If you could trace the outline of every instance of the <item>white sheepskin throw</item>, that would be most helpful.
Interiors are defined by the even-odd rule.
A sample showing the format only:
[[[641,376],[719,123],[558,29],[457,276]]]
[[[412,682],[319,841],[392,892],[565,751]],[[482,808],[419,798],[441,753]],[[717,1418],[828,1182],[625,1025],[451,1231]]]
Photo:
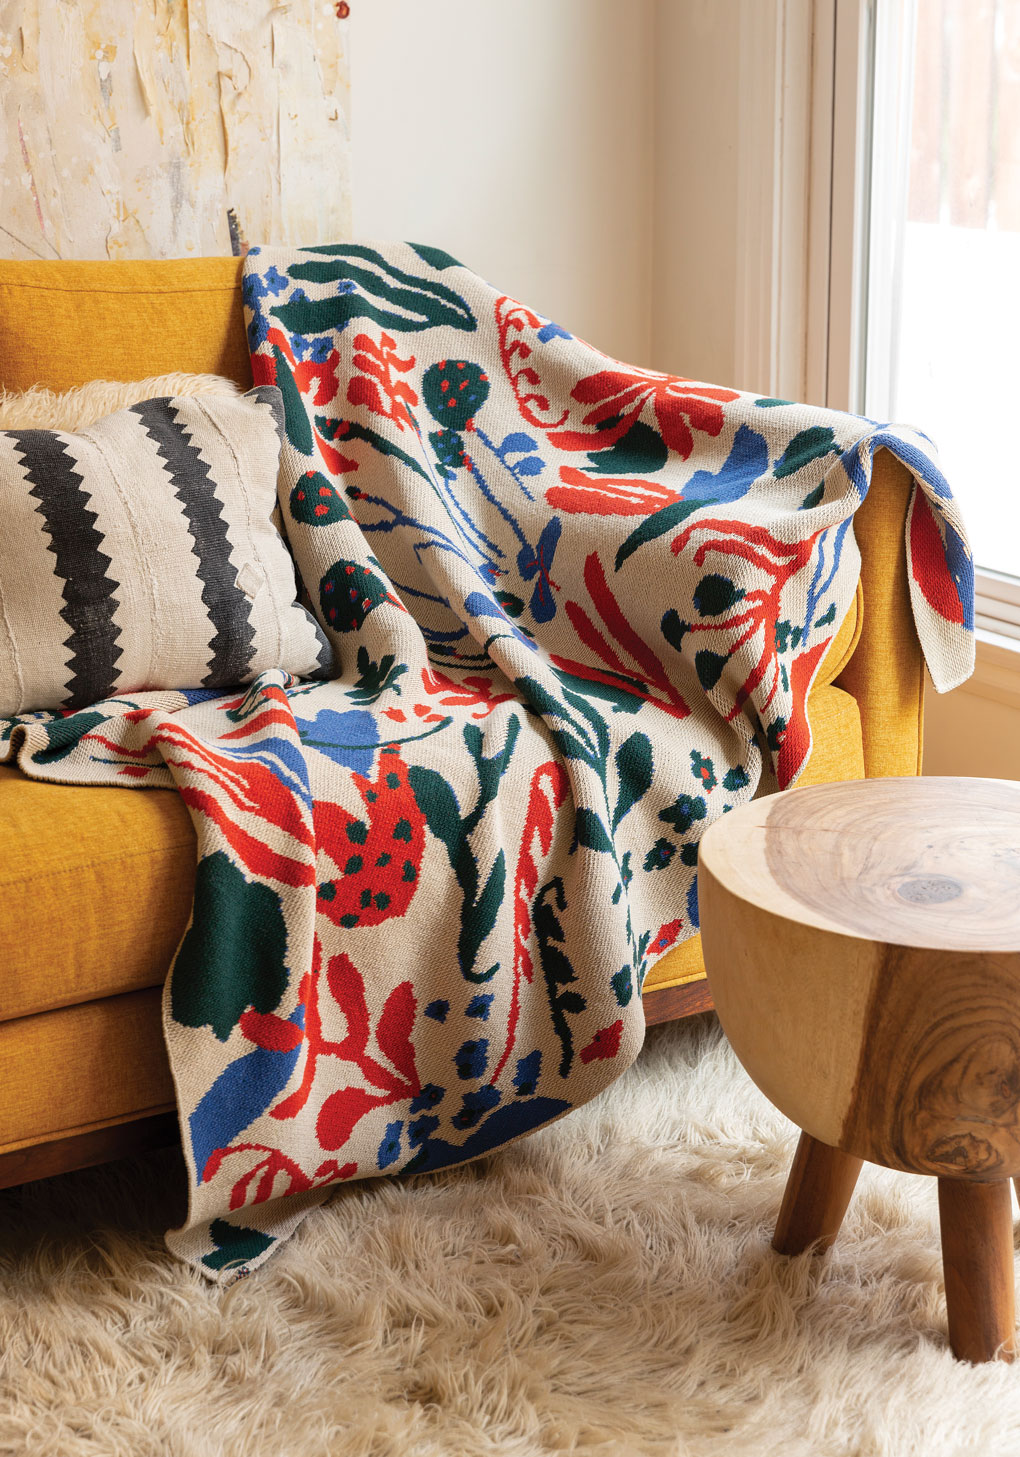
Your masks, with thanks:
[[[87,428],[103,417],[148,399],[164,396],[216,395],[234,397],[243,392],[229,379],[216,375],[175,372],[132,382],[97,380],[61,393],[37,385],[24,393],[0,389],[0,430],[41,429],[75,431]]]

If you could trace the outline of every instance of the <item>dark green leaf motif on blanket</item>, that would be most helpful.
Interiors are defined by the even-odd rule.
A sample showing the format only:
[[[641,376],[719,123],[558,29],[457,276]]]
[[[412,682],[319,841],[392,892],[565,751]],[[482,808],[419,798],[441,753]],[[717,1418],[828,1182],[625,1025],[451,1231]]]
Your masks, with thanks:
[[[303,335],[318,335],[341,330],[354,318],[368,318],[393,332],[415,332],[444,325],[463,331],[475,331],[477,324],[473,314],[462,297],[440,282],[402,270],[373,249],[357,245],[328,245],[300,250],[310,261],[292,263],[286,271],[292,280],[334,286],[328,295],[320,299],[292,295],[288,302],[272,307],[270,312],[289,331]]]
[[[575,845],[611,856],[619,876],[612,898],[613,905],[625,898],[632,875],[627,851],[621,859],[612,833],[650,788],[654,774],[651,739],[641,731],[634,732],[618,748],[614,757],[618,784],[614,808],[610,811],[609,766],[611,742],[604,718],[588,695],[601,696],[587,681],[578,691],[566,685],[567,675],[558,675],[565,688],[560,699],[535,677],[521,677],[514,684],[529,707],[542,716],[562,757],[579,761],[591,768],[600,783],[603,804],[597,809],[581,805],[575,812]],[[566,910],[566,894],[562,880],[557,876],[536,894],[531,911],[554,1028],[562,1046],[561,1074],[567,1076],[573,1061],[573,1039],[568,1016],[584,1009],[584,999],[571,987],[560,990],[576,978],[563,948],[564,938],[558,913]],[[612,984],[619,1003],[622,986],[643,983],[650,933],[635,936],[629,908],[626,915],[626,929],[633,965],[615,973]]]
[[[533,924],[540,951],[540,962],[547,991],[553,1025],[562,1048],[559,1070],[561,1078],[569,1076],[574,1056],[573,1037],[566,1019],[568,1014],[578,1014],[586,1009],[587,1003],[583,995],[570,984],[578,979],[565,950],[566,938],[557,912],[566,910],[566,898],[562,877],[556,876],[536,893],[532,907]]]
[[[314,453],[314,439],[304,402],[297,387],[288,360],[278,346],[273,345],[273,356],[275,363],[275,383],[282,393],[286,433],[290,442],[299,453],[308,456]]]
[[[617,475],[636,473],[650,474],[659,472],[666,466],[668,459],[668,450],[659,432],[641,421],[636,421],[623,436],[607,449],[587,453],[589,474]],[[611,422],[605,421],[603,429]]]
[[[200,859],[196,874],[193,919],[179,950],[171,978],[171,1010],[174,1021],[195,1028],[209,1025],[217,1039],[225,1043],[248,1006],[263,1014],[275,1011],[287,986],[286,950],[287,936],[280,896],[268,886],[249,881],[223,850]]]
[[[774,474],[777,479],[793,474],[811,461],[834,452],[836,448],[833,443],[834,433],[833,428],[817,426],[807,429],[797,434],[790,442],[781,458],[774,467]]]
[[[480,948],[495,925],[505,889],[505,854],[500,849],[482,886],[480,866],[469,839],[498,793],[500,781],[508,769],[520,728],[520,721],[514,714],[509,719],[505,744],[494,755],[484,755],[482,734],[477,725],[467,724],[463,732],[464,742],[476,771],[480,791],[473,809],[463,818],[453,789],[437,771],[418,765],[409,766],[408,779],[417,803],[432,834],[444,844],[463,897],[458,952],[460,968],[465,979],[476,984],[488,981],[496,972],[497,964],[478,973],[474,968]]]
[[[35,761],[42,764],[54,763],[68,756],[75,748],[84,735],[108,719],[109,715],[91,710],[56,719],[45,725],[48,747],[34,754]]]
[[[641,546],[680,526],[689,516],[705,505],[714,503],[703,500],[685,500],[681,499],[649,514],[618,549],[615,560],[615,567],[618,572],[626,560]]]
[[[223,1219],[214,1219],[210,1226],[210,1235],[217,1248],[202,1257],[202,1263],[212,1270],[228,1269],[242,1266],[255,1259],[272,1246],[274,1238],[260,1231],[230,1223]]]
[[[613,827],[615,831],[631,808],[641,799],[651,786],[653,775],[652,743],[645,733],[636,731],[618,748],[615,758],[619,782],[619,793],[613,816]]]
[[[414,457],[401,449],[379,432],[356,421],[331,419],[323,415],[316,415],[314,419],[316,428],[327,442],[341,441],[345,442],[364,441],[379,453],[396,459],[425,479],[430,480],[428,473]]]
[[[347,690],[346,695],[351,702],[367,705],[374,704],[384,691],[391,690],[399,696],[402,690],[399,679],[408,672],[408,666],[402,663],[398,664],[393,654],[386,654],[376,663],[363,645],[358,648],[356,663],[359,676],[353,687]]]
[[[425,262],[439,271],[442,271],[450,267],[464,267],[462,263],[445,250],[431,245],[412,243],[410,245],[416,254]]]

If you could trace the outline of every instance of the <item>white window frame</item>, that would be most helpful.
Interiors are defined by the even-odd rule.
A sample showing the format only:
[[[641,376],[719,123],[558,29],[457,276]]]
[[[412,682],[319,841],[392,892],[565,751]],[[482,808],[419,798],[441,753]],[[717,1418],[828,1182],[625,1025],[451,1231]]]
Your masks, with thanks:
[[[874,326],[865,338],[870,296],[874,315],[888,318],[902,263],[902,237],[870,235],[871,196],[902,194],[909,120],[912,54],[904,39],[912,34],[915,0],[739,0],[741,99],[734,380],[741,388],[870,415],[869,400],[882,399],[892,367],[893,339]],[[977,572],[976,626],[981,643],[993,651],[998,676],[1012,670],[1020,679],[1020,579],[987,570]],[[872,151],[872,126],[894,145]]]
[[[867,173],[872,0],[737,0],[740,101],[734,383],[743,388],[838,409],[862,410],[864,364],[858,344],[866,295]]]
[[[874,0],[818,0],[814,7],[811,208],[812,227],[807,273],[820,320],[809,331],[809,394],[830,408],[864,412],[865,378],[864,326],[867,315],[870,262],[868,243],[870,216],[871,92],[874,56]]]
[[[916,0],[867,0],[874,11],[871,46],[875,98],[869,109],[877,127],[896,141],[883,155],[876,149],[871,159],[873,193],[879,197],[903,197],[909,137],[913,55],[911,41],[916,19]],[[876,320],[890,319],[889,333],[883,337],[880,325],[871,329],[867,340],[866,383],[863,395],[865,413],[874,413],[875,402],[888,399],[888,380],[895,370],[894,341],[891,328],[892,296],[902,274],[903,235],[871,236],[868,274],[871,280],[871,311]],[[976,570],[975,624],[981,641],[998,648],[995,658],[1000,671],[1012,662],[1014,671],[1020,671],[1020,578],[983,568]],[[984,672],[979,660],[978,677]]]
[[[1020,653],[1020,579],[984,569],[976,575],[976,594],[975,623],[979,631],[1010,639],[1015,643],[1016,649]]]

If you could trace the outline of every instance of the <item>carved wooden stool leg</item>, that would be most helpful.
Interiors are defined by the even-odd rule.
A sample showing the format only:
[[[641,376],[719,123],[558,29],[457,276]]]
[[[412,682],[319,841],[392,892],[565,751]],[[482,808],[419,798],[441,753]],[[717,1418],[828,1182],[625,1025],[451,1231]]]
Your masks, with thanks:
[[[1012,1214],[1009,1182],[979,1183],[941,1177],[938,1182],[942,1248],[951,1350],[957,1358],[980,1363],[997,1355],[1011,1361],[1015,1352],[1015,1307]]]
[[[862,1160],[823,1143],[802,1132],[789,1176],[772,1243],[775,1250],[784,1255],[797,1255],[813,1244],[820,1253],[829,1248],[837,1235],[862,1167]]]

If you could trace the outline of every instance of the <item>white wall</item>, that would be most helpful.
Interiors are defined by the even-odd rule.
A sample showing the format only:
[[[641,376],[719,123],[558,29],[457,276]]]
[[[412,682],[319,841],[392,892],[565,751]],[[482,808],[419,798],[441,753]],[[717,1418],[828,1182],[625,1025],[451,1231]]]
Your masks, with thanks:
[[[924,772],[928,774],[1020,779],[1020,655],[1011,649],[996,648],[979,641],[975,677],[960,688],[944,696],[928,691],[925,704]]]
[[[655,51],[656,133],[660,143],[654,190],[654,276],[656,289],[651,328],[649,364],[662,370],[730,385],[736,383],[734,351],[737,259],[739,79],[739,13],[746,0],[664,0],[658,9]]]
[[[439,0],[360,0],[351,13],[354,232],[359,239],[405,237],[441,245],[498,285],[626,361],[726,383],[733,383],[737,212],[737,138],[740,104],[737,37],[744,0]]]
[[[356,238],[406,238],[442,246],[498,286],[615,356],[640,365],[650,362],[653,153],[652,53],[656,0],[408,0],[361,0],[351,6],[353,217]]]

